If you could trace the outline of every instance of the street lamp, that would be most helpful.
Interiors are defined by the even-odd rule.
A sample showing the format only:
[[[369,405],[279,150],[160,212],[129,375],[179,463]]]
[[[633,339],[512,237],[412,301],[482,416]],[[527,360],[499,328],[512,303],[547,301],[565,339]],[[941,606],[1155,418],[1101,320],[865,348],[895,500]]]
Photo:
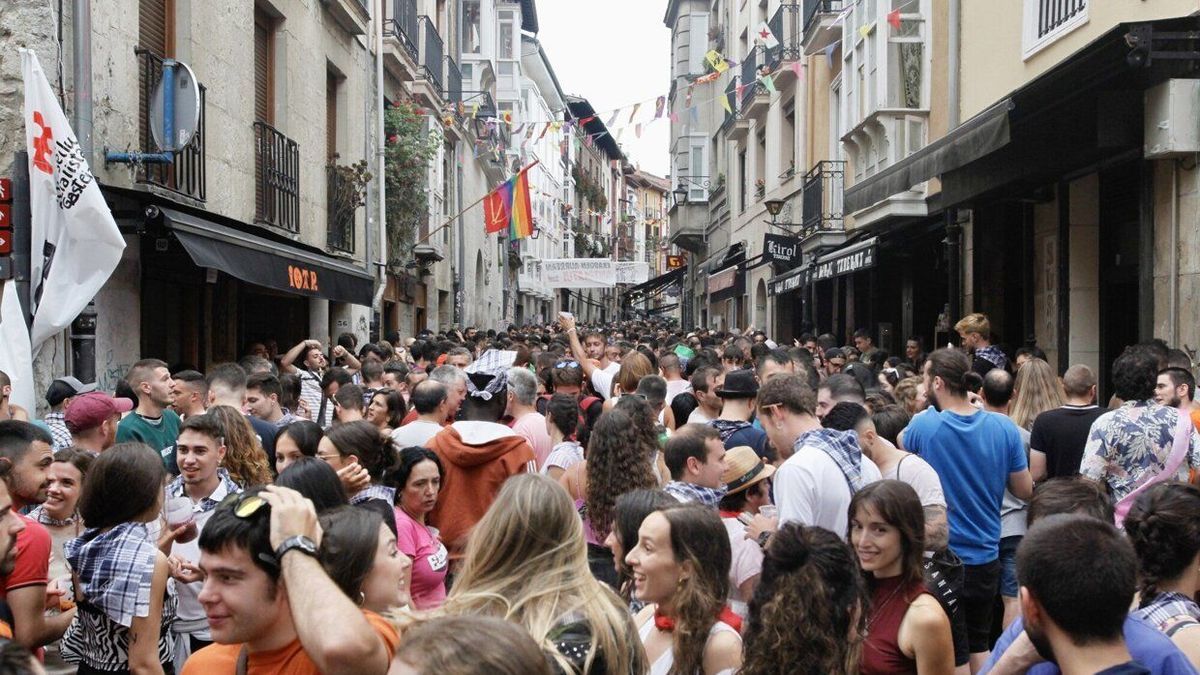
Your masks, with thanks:
[[[679,176],[677,186],[673,193],[677,205],[686,204],[688,200],[689,186],[697,187],[707,191],[711,185],[707,176],[701,176],[693,178],[686,176]]]
[[[688,188],[681,181],[672,193],[677,206],[687,203]]]
[[[771,221],[763,221],[772,227],[783,230],[792,235],[790,224],[778,224],[776,221],[777,216],[781,213],[782,209],[785,204],[785,200],[775,199],[765,200],[765,208],[771,217]]]

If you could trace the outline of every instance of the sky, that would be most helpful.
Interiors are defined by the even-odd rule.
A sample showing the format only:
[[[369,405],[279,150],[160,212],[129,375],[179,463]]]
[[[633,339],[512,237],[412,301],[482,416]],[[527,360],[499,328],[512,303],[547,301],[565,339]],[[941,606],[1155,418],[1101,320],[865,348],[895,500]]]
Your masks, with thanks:
[[[612,110],[667,94],[670,86],[670,31],[663,23],[667,0],[536,0],[540,40],[565,94],[587,97],[606,123]],[[662,177],[669,171],[669,123],[665,117],[643,127],[641,138],[636,138],[633,127],[626,128],[621,137],[622,148],[635,166]],[[644,122],[653,118],[654,100],[642,104],[638,119]]]

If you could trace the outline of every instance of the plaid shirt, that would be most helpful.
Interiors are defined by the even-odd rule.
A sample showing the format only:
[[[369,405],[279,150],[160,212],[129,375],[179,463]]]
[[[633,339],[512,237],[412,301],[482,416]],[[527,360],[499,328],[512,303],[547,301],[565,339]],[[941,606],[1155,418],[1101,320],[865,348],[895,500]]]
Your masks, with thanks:
[[[395,505],[395,489],[393,488],[372,484],[351,497],[349,501],[351,505],[356,505],[374,499],[385,501],[390,505]]]
[[[129,628],[134,617],[145,617],[149,615],[151,586],[158,549],[150,536],[145,523],[127,522],[103,532],[97,528],[89,528],[79,537],[67,541],[64,546],[65,557],[78,579],[77,593],[89,603],[115,622]]]
[[[217,487],[208,497],[202,498],[199,502],[194,504],[193,509],[195,513],[206,513],[213,510],[223,500],[230,494],[240,493],[242,491],[240,487],[230,476],[226,469],[218,467],[217,474],[219,479]],[[177,476],[167,485],[166,492],[168,498],[175,498],[187,496],[182,476]]]
[[[50,412],[44,416],[43,421],[49,429],[53,440],[52,452],[54,452],[71,447],[73,443],[71,434],[65,423],[65,413],[61,412]]]
[[[824,452],[838,465],[846,480],[852,495],[865,485],[861,474],[862,454],[855,431],[840,431],[829,429],[815,429],[801,435],[793,444],[796,450],[804,446],[815,448]]]
[[[717,489],[679,481],[671,481],[665,485],[663,489],[681,502],[695,502],[714,509],[718,508],[719,502],[725,496],[726,491],[724,487]]]

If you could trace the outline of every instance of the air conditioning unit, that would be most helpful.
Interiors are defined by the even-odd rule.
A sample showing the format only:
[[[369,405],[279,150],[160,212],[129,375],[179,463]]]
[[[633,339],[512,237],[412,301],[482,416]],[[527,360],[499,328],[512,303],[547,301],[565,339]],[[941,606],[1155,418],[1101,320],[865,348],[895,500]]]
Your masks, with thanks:
[[[1147,91],[1145,97],[1144,155],[1146,159],[1157,159],[1177,157],[1200,152],[1200,79],[1171,79]]]

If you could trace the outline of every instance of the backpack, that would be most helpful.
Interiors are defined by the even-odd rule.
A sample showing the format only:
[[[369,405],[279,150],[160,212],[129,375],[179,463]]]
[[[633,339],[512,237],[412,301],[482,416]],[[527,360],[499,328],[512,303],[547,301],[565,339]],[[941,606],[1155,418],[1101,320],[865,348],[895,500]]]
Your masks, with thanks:
[[[603,400],[596,396],[586,396],[579,400],[579,412],[577,428],[573,439],[586,449],[591,427],[595,423],[602,411]],[[538,398],[537,407],[538,412],[544,415],[548,415],[548,406],[553,394],[543,394]]]

